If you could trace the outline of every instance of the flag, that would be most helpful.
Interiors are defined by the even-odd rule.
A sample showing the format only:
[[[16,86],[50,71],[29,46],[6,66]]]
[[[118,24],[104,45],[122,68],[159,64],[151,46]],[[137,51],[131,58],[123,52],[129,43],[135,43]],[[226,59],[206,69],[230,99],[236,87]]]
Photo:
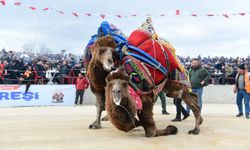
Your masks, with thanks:
[[[79,17],[80,16],[76,13],[74,12],[72,13],[75,17]]]
[[[20,2],[15,2],[14,5],[19,6],[23,3]]]
[[[6,0],[0,0],[0,3],[4,6],[6,4]]]
[[[115,15],[119,18],[123,17],[120,15],[119,15]]]
[[[239,13],[239,15],[243,16],[247,13]]]
[[[89,13],[84,14],[90,17],[92,15]]]
[[[198,15],[193,13],[192,12],[191,16],[196,17]]]
[[[211,17],[215,15],[213,14],[207,14],[207,16]]]
[[[49,8],[47,7],[47,8],[42,9],[45,11],[49,10]]]
[[[222,14],[224,17],[229,18],[228,14]]]
[[[100,15],[103,20],[106,16],[103,14]]]
[[[32,6],[30,6],[28,7],[32,10],[36,10],[36,8]]]
[[[65,13],[63,11],[57,10],[57,12],[63,15]]]
[[[176,11],[176,15],[180,15],[180,12],[178,8]]]

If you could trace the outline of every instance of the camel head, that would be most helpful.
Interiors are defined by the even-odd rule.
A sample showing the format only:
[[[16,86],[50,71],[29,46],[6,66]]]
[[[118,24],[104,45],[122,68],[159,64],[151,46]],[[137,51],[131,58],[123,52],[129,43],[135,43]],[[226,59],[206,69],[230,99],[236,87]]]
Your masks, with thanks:
[[[110,72],[106,79],[107,83],[106,89],[109,93],[110,95],[110,99],[111,97],[113,101],[116,105],[120,105],[124,97],[128,97],[128,86],[129,76],[128,76],[123,69],[119,68],[114,71]]]
[[[101,63],[104,70],[108,72],[110,72],[112,68],[114,65],[113,54],[115,50],[116,46],[116,44],[112,36],[107,35],[107,36],[102,37],[97,40],[94,44],[91,49],[92,58],[93,62],[94,60],[99,62]]]

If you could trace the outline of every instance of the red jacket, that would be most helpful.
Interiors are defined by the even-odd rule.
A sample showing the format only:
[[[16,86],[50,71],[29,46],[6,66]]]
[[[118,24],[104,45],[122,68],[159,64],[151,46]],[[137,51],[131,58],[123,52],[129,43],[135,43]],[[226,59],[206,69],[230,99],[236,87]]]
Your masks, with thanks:
[[[89,84],[88,80],[86,80],[88,79],[84,77],[80,78],[78,77],[76,81],[75,88],[76,86],[76,90],[84,90],[88,88]]]

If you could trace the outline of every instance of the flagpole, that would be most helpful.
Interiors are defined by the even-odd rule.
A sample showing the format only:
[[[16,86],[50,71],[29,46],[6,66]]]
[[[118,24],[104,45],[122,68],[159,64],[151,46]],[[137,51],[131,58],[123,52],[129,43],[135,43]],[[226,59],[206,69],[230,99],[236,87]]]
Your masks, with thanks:
[[[38,43],[37,42],[37,32],[36,28],[37,30],[36,24],[37,26],[37,13],[35,10],[33,19],[34,31],[34,45],[35,43],[33,51],[35,57],[37,53],[38,44],[37,46]]]

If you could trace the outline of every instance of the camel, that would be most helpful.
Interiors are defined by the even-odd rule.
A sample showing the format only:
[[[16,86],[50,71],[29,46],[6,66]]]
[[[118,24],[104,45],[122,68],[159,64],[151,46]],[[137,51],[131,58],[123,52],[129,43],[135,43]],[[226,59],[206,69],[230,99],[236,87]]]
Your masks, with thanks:
[[[90,82],[90,87],[92,91],[96,97],[96,103],[97,111],[96,120],[88,127],[91,129],[97,129],[101,128],[101,115],[103,110],[104,112],[105,108],[105,89],[106,83],[105,79],[111,70],[114,65],[113,58],[112,58],[114,50],[115,47],[116,49],[116,45],[114,39],[110,36],[106,36],[98,39],[91,48],[92,60],[89,62],[87,76]]]
[[[125,73],[117,69],[117,71],[113,71],[106,77],[107,84],[105,88],[105,95],[107,115],[110,121],[116,128],[125,132],[127,132],[136,127],[141,125],[140,123],[135,117],[137,113],[137,108],[135,103],[131,96],[128,92],[129,91],[128,86],[129,77],[122,73]],[[119,105],[116,105],[118,101]]]
[[[167,135],[176,134],[178,130],[175,126],[170,125],[164,129],[157,129],[154,122],[153,117],[153,113],[154,97],[152,93],[140,96],[142,103],[143,109],[138,111],[136,109],[135,103],[132,99],[128,91],[128,87],[130,83],[130,79],[124,70],[119,68],[115,71],[112,71],[107,77],[107,82],[105,96],[106,94],[106,108],[109,119],[116,128],[125,132],[127,132],[136,127],[142,125],[145,131],[146,137],[153,137]],[[197,102],[197,96],[194,94],[184,90],[182,97],[189,107],[190,106],[195,115],[196,121],[196,127],[188,132],[190,134],[198,134],[200,130],[198,126],[202,123],[202,119],[199,113]],[[171,84],[171,89],[167,83],[164,87],[164,91],[168,92],[168,96],[177,97],[178,90],[183,87]],[[137,113],[139,120],[138,122],[135,117]],[[189,98],[192,97],[192,99]]]
[[[175,67],[172,62],[175,56],[168,50],[166,55],[166,53],[162,51],[156,51],[162,56],[168,55],[165,60],[157,64],[152,64],[156,62],[151,59],[152,67],[147,64],[142,66],[143,63],[133,57],[134,56],[138,57],[137,52],[141,53],[141,51],[137,51],[136,53],[132,53],[128,51],[123,46],[122,50],[124,57],[120,59],[118,65],[126,65],[127,62],[132,62],[133,69],[138,70],[138,68],[144,68],[142,72],[131,73],[131,69],[125,71],[130,72],[130,81],[131,77],[135,80],[139,80],[138,86],[140,87],[142,91],[147,91],[140,94],[143,106],[142,112],[138,115],[139,119],[139,124],[138,122],[133,126],[135,127],[138,125],[142,125],[145,130],[146,137],[152,137],[156,136],[174,134],[177,132],[177,128],[173,126],[170,126],[163,130],[156,129],[155,124],[153,118],[153,112],[154,98],[160,90],[164,90],[169,97],[178,98],[183,99],[186,104],[190,107],[194,114],[195,118],[195,128],[187,132],[190,134],[199,134],[200,130],[199,127],[203,120],[200,114],[197,95],[191,93],[185,83],[188,79],[184,78],[184,83],[180,82],[171,82],[174,80],[167,80],[177,74],[178,74],[178,67],[181,71],[181,67],[177,64]],[[114,50],[116,47],[115,41],[112,36],[104,36],[95,42],[91,49],[92,58],[89,64],[88,69],[88,76],[90,80],[91,84],[91,88],[92,92],[96,95],[97,103],[97,113],[96,120],[88,127],[92,129],[97,129],[101,128],[101,124],[100,119],[102,111],[105,110],[105,89],[106,83],[105,79],[111,71],[112,67],[114,64]],[[166,44],[168,48],[168,43],[162,40],[158,40],[157,35],[144,34],[143,30],[138,30],[137,34],[138,33],[145,37],[143,40],[147,40],[146,43],[139,39],[142,36],[137,36],[138,34],[133,38],[129,37],[128,41],[133,44],[134,47],[138,47],[141,49],[152,50],[152,48],[150,48],[145,44],[158,44],[158,48],[165,49]],[[158,79],[158,83],[152,83],[151,78]],[[166,59],[171,59],[171,65],[167,64],[163,64],[166,63]],[[127,131],[133,128],[131,124],[129,128],[124,127],[124,131]],[[159,72],[168,73],[164,75],[159,74]],[[151,71],[155,74],[147,74]],[[142,80],[138,79],[138,76],[143,78]],[[153,27],[149,26],[152,32]],[[136,42],[132,43],[134,38]],[[148,61],[149,56],[143,60],[147,59]],[[128,54],[132,56],[125,56]],[[120,48],[120,44],[122,43],[118,43]],[[132,46],[127,48],[133,48]],[[172,52],[175,49],[171,49]],[[165,70],[169,68],[169,71]],[[170,75],[173,73],[175,75]],[[183,74],[180,73],[182,77]],[[153,39],[153,37],[157,39]],[[139,44],[143,43],[143,45]],[[162,64],[165,66],[160,65]],[[137,88],[136,86],[133,87]]]

